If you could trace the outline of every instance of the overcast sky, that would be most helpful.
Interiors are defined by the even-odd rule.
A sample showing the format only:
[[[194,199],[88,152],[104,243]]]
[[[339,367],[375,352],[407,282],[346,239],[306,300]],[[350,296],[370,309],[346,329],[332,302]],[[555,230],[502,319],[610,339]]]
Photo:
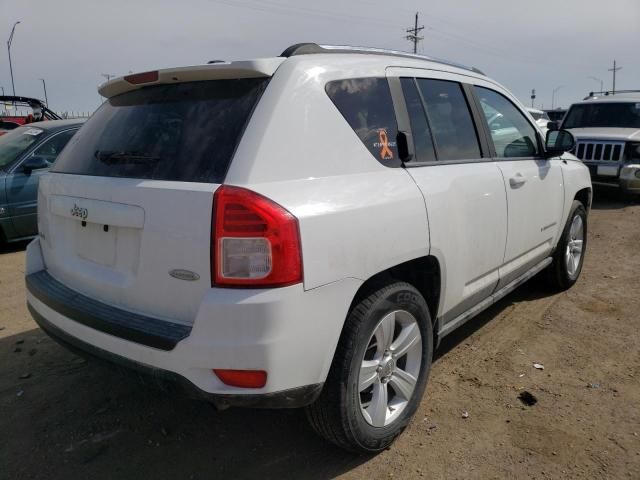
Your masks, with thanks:
[[[13,23],[20,20],[13,39],[12,52],[16,95],[44,97],[41,79],[45,77],[50,105],[56,111],[93,111],[100,102],[96,87],[105,80],[100,74],[121,74],[158,68],[198,64],[213,59],[241,59],[276,56],[288,45],[304,41],[372,46],[409,51],[413,47],[404,37],[406,28],[413,25],[415,12],[420,11],[420,24],[425,26],[419,52],[478,67],[505,85],[528,106],[532,87],[537,91],[536,106],[550,108],[554,89],[561,86],[556,95],[556,105],[566,106],[601,86],[593,77],[603,79],[606,90],[611,88],[611,68],[614,58],[623,69],[618,72],[616,89],[640,89],[640,0],[421,0],[325,0],[321,2],[280,0],[0,0],[0,84],[8,95],[11,89],[6,43]]]

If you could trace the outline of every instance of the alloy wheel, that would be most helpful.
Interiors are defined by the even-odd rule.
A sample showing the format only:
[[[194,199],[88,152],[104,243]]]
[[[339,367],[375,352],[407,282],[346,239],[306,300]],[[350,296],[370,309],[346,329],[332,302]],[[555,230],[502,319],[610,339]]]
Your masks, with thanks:
[[[420,373],[422,354],[422,339],[418,322],[412,314],[404,310],[398,310],[387,314],[377,325],[369,341],[360,366],[358,378],[358,386],[360,409],[365,421],[375,427],[386,427],[398,418],[411,399]]]

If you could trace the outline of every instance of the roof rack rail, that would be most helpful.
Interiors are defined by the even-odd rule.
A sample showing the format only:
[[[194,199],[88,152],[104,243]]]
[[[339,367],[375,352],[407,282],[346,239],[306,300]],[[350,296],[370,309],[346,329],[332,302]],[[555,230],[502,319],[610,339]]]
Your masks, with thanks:
[[[619,94],[632,93],[640,93],[640,89],[636,90],[618,90],[596,91],[598,92],[591,91],[584,99],[586,100],[595,96],[606,96]]]
[[[286,57],[311,54],[344,53],[374,54],[416,59],[438,63],[467,70],[481,75],[485,75],[483,71],[475,67],[471,67],[446,60],[428,56],[409,53],[400,51],[369,47],[350,46],[342,45],[322,45],[315,43],[300,43],[289,46],[279,56]]]

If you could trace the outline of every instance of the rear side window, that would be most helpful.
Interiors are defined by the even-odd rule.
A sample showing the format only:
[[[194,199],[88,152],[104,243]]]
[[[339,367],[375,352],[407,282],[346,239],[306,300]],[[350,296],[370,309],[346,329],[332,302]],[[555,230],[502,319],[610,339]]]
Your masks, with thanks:
[[[453,160],[476,159],[481,157],[480,149],[477,135],[468,105],[460,84],[456,82],[427,79],[418,79],[417,83],[426,105],[428,119],[435,141],[439,160]]]
[[[428,125],[423,105],[413,78],[401,78],[401,83],[410,122],[416,158],[417,162],[427,162],[436,160],[431,131]]]
[[[221,80],[154,86],[121,94],[106,101],[81,129],[58,158],[53,168],[54,172],[99,176],[218,183],[222,182],[245,126],[269,79],[248,79]]]
[[[327,94],[351,127],[374,157],[387,166],[399,165],[396,139],[397,135],[397,125],[390,90],[386,78],[379,78],[371,77],[333,81],[328,83],[325,87]]]

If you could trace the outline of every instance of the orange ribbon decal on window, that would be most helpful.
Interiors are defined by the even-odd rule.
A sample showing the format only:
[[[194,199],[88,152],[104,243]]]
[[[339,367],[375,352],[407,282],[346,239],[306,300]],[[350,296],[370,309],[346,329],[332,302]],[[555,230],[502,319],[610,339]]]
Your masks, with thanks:
[[[378,133],[379,135],[379,142],[381,147],[380,152],[380,157],[384,160],[393,158],[393,153],[388,144],[388,138],[387,134],[386,129],[379,129]]]

